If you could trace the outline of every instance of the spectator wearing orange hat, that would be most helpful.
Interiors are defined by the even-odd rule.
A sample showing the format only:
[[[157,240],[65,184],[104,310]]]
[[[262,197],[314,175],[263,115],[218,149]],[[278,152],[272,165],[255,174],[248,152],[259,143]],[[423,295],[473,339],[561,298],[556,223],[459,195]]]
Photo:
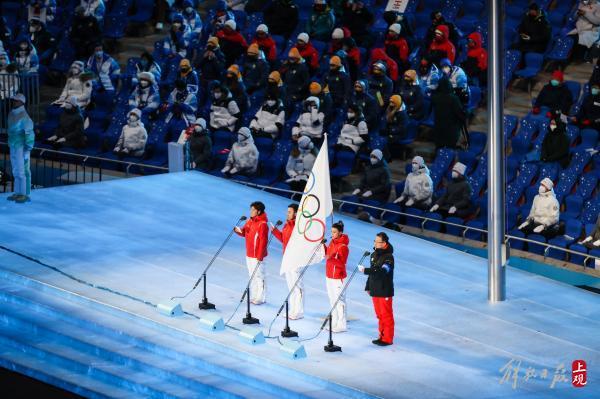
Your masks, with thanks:
[[[408,116],[405,105],[400,95],[391,95],[385,114],[385,118],[384,127],[381,132],[381,135],[387,138],[387,144],[385,150],[384,149],[385,158],[389,160],[397,156],[399,153],[404,151],[404,149],[399,147],[398,142],[407,136],[408,126]]]
[[[279,71],[272,71],[269,75],[267,81],[266,91],[266,95],[270,95],[274,98],[281,100],[285,105],[287,102],[287,93],[285,85],[282,79]]]
[[[245,84],[242,79],[242,75],[237,64],[232,64],[227,70],[224,82],[225,85],[232,95],[233,98],[236,102],[242,114],[248,109],[249,105],[249,98],[246,92]]]
[[[442,59],[446,58],[450,60],[453,65],[456,57],[456,49],[454,45],[449,38],[449,29],[447,25],[438,25],[435,29],[435,34],[433,42],[430,45],[428,49],[428,57],[432,62],[437,63]]]
[[[198,93],[198,86],[199,82],[197,73],[193,69],[189,60],[184,58],[180,61],[179,66],[178,74],[176,79],[182,80],[186,83],[187,89],[190,93]],[[173,83],[175,80],[173,78]]]
[[[264,53],[261,52],[257,44],[253,43],[248,48],[242,70],[242,75],[246,88],[247,93],[251,94],[258,90],[262,89],[266,87],[269,71],[269,65],[264,57]]]
[[[401,31],[401,25],[398,23],[393,23],[388,29],[384,42],[386,54],[396,62],[401,69],[405,69],[408,65],[408,59],[410,51],[407,41],[400,35]]]
[[[532,112],[535,114],[539,114],[542,107],[546,107],[551,111],[560,110],[565,117],[567,116],[573,103],[572,95],[567,86],[563,83],[564,79],[564,75],[562,71],[556,69],[552,74],[550,82],[544,86],[538,95],[535,102],[534,107]]]
[[[333,101],[331,95],[328,90],[324,90],[321,84],[313,80],[309,85],[309,95],[313,96],[318,98],[320,102],[319,107],[319,112],[322,112],[325,116],[325,125],[328,125],[331,121],[335,114],[333,111]]]
[[[221,29],[217,31],[216,36],[219,40],[219,43],[225,56],[226,65],[231,65],[243,54],[244,54],[248,46],[244,37],[236,30],[237,26],[235,21],[230,19],[226,21]]]
[[[329,63],[330,67],[328,73],[323,78],[323,83],[327,86],[332,98],[335,107],[344,107],[351,95],[351,83],[350,78],[343,66],[340,57],[334,55],[330,59]]]
[[[200,72],[200,76],[203,88],[207,87],[208,83],[217,80],[221,80],[225,71],[225,57],[219,46],[219,39],[213,36],[208,39],[205,49],[200,56],[196,55],[194,64]]]
[[[277,47],[275,42],[269,33],[269,29],[267,25],[261,23],[256,29],[255,36],[252,43],[258,45],[260,50],[264,53],[267,61],[272,64],[277,60]]]
[[[295,103],[302,100],[305,96],[308,85],[309,77],[308,67],[299,52],[297,48],[293,47],[288,54],[288,60],[285,61],[282,69],[283,79],[286,86],[288,103]]]
[[[301,56],[306,62],[309,67],[310,74],[313,75],[317,72],[319,68],[319,64],[320,56],[318,52],[310,42],[308,33],[302,32],[297,37],[296,43],[295,47],[297,48]]]
[[[422,120],[425,116],[424,96],[415,70],[410,69],[405,72],[400,86],[399,93],[405,105],[409,117],[415,120]]]

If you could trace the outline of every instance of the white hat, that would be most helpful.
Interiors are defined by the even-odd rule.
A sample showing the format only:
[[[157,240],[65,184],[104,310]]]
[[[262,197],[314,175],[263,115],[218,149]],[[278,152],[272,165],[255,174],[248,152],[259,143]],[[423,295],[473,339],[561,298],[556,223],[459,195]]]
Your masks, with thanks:
[[[332,33],[332,39],[343,39],[344,37],[344,33],[342,29],[340,28],[335,28]]]
[[[261,24],[256,28],[256,32],[262,32],[267,33],[269,32],[268,27],[266,24]]]
[[[460,162],[456,162],[453,167],[452,170],[452,171],[456,172],[462,176],[464,176],[466,171],[466,166]]]
[[[547,191],[551,191],[553,188],[554,184],[552,180],[549,178],[547,177],[543,179],[540,184],[546,187]]]
[[[320,101],[318,97],[314,96],[309,96],[305,101],[306,103],[310,103],[311,102],[315,103],[315,104],[318,109],[320,105]]]
[[[397,23],[393,23],[388,29],[388,30],[393,32],[397,34],[400,34],[401,30],[401,25]]]
[[[16,93],[10,97],[10,99],[15,101],[19,101],[24,104],[26,103],[26,99],[24,95],[21,93]]]
[[[138,120],[141,119],[142,113],[138,108],[134,108],[127,114],[130,115],[132,114],[137,116]]]
[[[421,167],[425,166],[425,162],[422,156],[416,156],[412,159],[412,163],[416,163],[419,167]]]
[[[84,63],[81,61],[75,61],[71,64],[71,68],[75,67],[79,69],[79,71],[83,71],[84,69]]]
[[[383,154],[382,151],[378,149],[375,149],[371,151],[370,156],[373,157],[377,158],[380,162],[383,158]]]
[[[137,76],[138,80],[142,80],[142,79],[150,81],[153,86],[155,83],[155,78],[153,74],[149,72],[140,72]]]
[[[240,135],[244,137],[244,138],[242,141],[246,140],[252,137],[250,130],[246,127],[241,127],[238,131],[238,138]]]
[[[298,144],[299,148],[307,149],[311,149],[315,146],[314,145],[311,140],[308,136],[301,136],[298,140]]]
[[[236,22],[232,19],[228,20],[227,20],[224,25],[227,26],[229,26],[232,30],[236,30]]]
[[[197,118],[193,124],[196,125],[201,126],[203,130],[206,129],[206,120],[203,118]]]
[[[301,42],[308,43],[309,41],[309,35],[307,33],[303,32],[299,34],[298,33],[297,40],[299,41],[303,41]]]

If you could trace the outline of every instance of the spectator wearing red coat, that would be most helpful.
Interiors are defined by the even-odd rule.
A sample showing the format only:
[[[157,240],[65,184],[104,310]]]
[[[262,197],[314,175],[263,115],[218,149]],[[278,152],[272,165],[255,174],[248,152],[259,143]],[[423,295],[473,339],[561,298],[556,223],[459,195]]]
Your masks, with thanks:
[[[434,39],[429,48],[429,59],[437,64],[441,59],[447,58],[454,64],[456,56],[456,51],[455,47],[449,39],[449,28],[445,25],[438,25],[435,30],[435,34]]]
[[[487,79],[488,53],[482,46],[482,35],[478,32],[473,32],[468,37],[468,45],[467,59],[463,62],[462,67],[469,78],[469,82],[475,82],[476,79],[479,85],[484,85]]]
[[[361,64],[361,52],[353,38],[350,37],[343,40],[343,50],[346,54],[346,61],[348,65],[350,75],[353,81],[358,80],[359,71]]]
[[[351,33],[348,29],[344,27],[345,28],[335,28],[332,33],[331,38],[332,39],[329,47],[328,54],[335,55],[338,51],[343,49],[344,39],[351,37]]]
[[[311,76],[315,74],[319,68],[319,62],[320,56],[318,52],[315,48],[310,42],[308,33],[302,32],[297,36],[296,47],[302,57],[305,61],[309,67],[310,73]]]
[[[256,34],[252,43],[256,43],[259,47],[259,48],[265,55],[266,60],[270,63],[276,62],[277,56],[277,47],[275,42],[270,35],[268,27],[264,24],[260,24],[256,30]]]
[[[383,48],[377,48],[372,51],[371,56],[371,64],[375,64],[377,61],[381,61],[386,64],[387,68],[387,73],[390,79],[395,83],[398,79],[399,75],[398,66],[396,62],[391,58],[388,55]]]
[[[220,47],[225,56],[226,62],[226,67],[236,62],[236,59],[246,52],[248,46],[246,41],[242,35],[236,30],[236,22],[233,20],[227,20],[224,25],[223,28],[218,31],[216,35],[219,40]]]
[[[402,37],[400,36],[401,30],[401,25],[397,23],[393,23],[389,28],[384,42],[386,54],[394,60],[402,70],[405,70],[408,65],[408,59],[410,51],[407,41]]]

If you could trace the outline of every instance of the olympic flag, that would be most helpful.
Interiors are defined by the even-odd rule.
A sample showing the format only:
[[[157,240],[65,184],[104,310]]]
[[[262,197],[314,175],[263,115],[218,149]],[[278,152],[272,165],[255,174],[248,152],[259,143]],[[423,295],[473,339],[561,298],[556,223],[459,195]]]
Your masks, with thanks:
[[[324,252],[320,243],[327,231],[327,217],[333,213],[333,207],[330,181],[327,138],[325,134],[324,141],[315,161],[304,191],[299,207],[295,222],[295,227],[285,250],[280,271],[280,275],[306,265],[318,263],[324,258]]]

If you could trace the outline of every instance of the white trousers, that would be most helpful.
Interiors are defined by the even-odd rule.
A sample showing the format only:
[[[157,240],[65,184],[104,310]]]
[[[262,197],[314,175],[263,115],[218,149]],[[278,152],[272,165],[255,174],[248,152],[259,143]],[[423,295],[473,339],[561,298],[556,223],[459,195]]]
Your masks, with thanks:
[[[303,318],[304,294],[303,282],[304,281],[300,280],[292,292],[290,296],[288,301],[289,307],[289,314],[290,318],[295,319]],[[294,271],[289,271],[285,273],[288,290],[291,290],[303,269],[299,268]]]
[[[249,277],[253,274],[255,269],[258,267],[258,269],[255,274],[254,277],[250,283],[250,299],[252,303],[257,304],[261,304],[266,302],[266,286],[264,268],[264,261],[260,262],[255,258],[246,257],[246,261]]]
[[[345,293],[338,302],[332,313],[332,328],[333,332],[339,332],[346,331],[347,328],[346,323],[346,314]],[[344,284],[344,279],[331,279],[326,277],[326,286],[330,304],[331,307],[335,302],[342,291]]]

